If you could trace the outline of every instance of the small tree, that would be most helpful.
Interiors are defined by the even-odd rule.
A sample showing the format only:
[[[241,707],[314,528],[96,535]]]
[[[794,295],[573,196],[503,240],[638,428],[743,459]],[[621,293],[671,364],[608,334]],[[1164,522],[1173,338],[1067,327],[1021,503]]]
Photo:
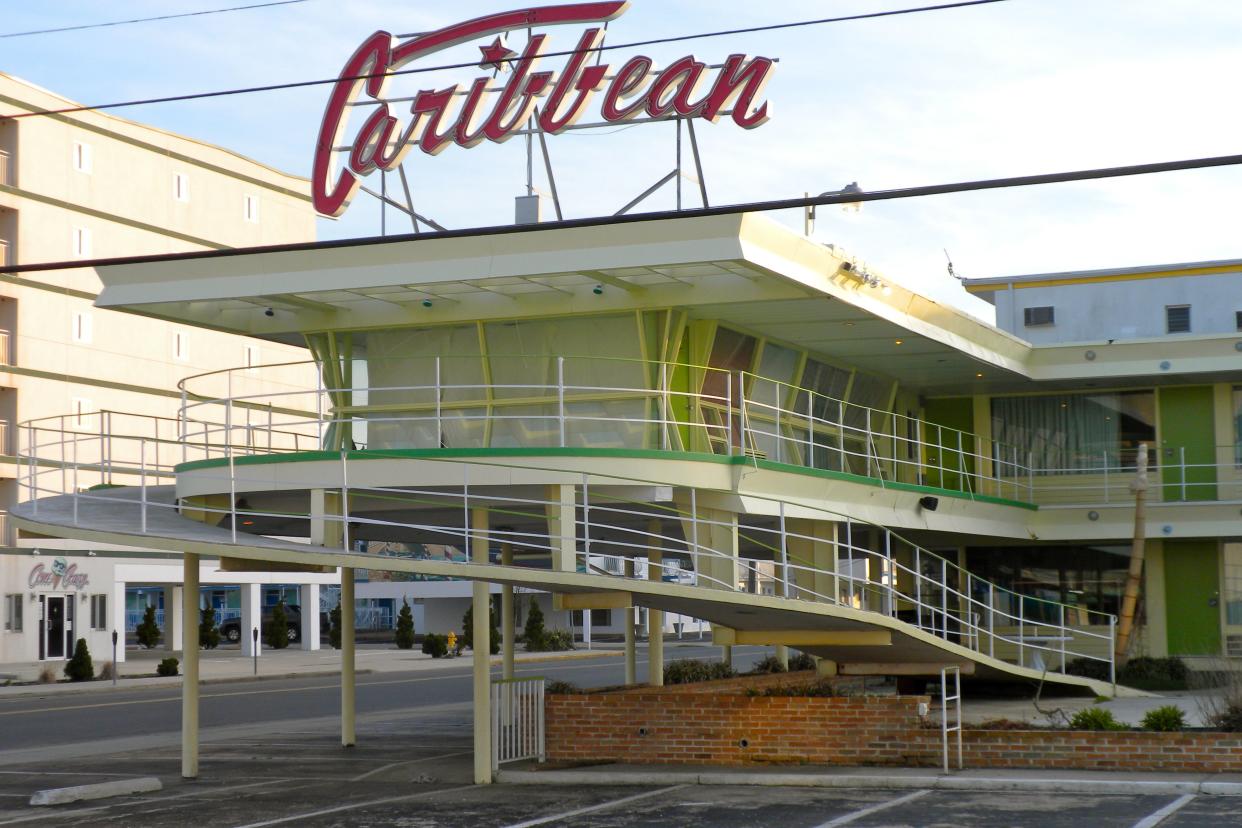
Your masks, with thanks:
[[[342,645],[342,609],[339,600],[337,605],[329,612],[329,639],[331,646],[335,649],[341,649]]]
[[[156,622],[155,615],[155,606],[148,604],[144,613],[143,619],[136,629],[136,635],[139,645],[149,649],[155,647],[160,637],[160,629]]]
[[[532,598],[524,627],[525,649],[530,652],[544,651],[547,647],[547,631],[545,625],[544,616],[538,602]]]
[[[85,639],[79,638],[76,643],[73,655],[63,670],[67,678],[74,682],[90,680],[95,675],[92,660]]]
[[[216,623],[216,613],[213,607],[208,606],[201,609],[199,636],[199,647],[207,649],[215,649],[220,643],[220,632]]]
[[[493,601],[489,601],[489,654],[498,654],[500,647],[500,634],[497,623],[497,612]],[[473,649],[473,601],[463,617],[463,624],[464,632],[461,638],[461,646]]]
[[[273,609],[272,617],[266,637],[266,645],[273,649],[283,649],[289,646],[289,633],[288,620],[282,599]]]
[[[395,642],[398,648],[406,650],[413,648],[415,640],[415,632],[413,616],[407,600],[403,597],[403,605],[398,617],[395,634]]]

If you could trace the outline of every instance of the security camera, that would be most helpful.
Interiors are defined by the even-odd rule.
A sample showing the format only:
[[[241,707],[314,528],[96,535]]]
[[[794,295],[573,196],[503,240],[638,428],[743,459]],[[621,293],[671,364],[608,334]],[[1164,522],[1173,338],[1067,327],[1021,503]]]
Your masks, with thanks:
[[[275,317],[275,312],[272,307],[267,307],[264,311],[264,315],[268,317]]]

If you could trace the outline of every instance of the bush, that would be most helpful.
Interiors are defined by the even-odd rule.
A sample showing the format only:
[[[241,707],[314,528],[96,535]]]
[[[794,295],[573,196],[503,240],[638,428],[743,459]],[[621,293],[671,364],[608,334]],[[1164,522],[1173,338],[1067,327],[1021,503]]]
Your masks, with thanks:
[[[1127,729],[1125,725],[1117,721],[1111,711],[1098,707],[1089,707],[1079,711],[1072,716],[1069,723],[1069,728],[1075,730],[1104,731],[1114,731]]]
[[[162,676],[174,676],[178,675],[179,669],[179,661],[175,658],[171,657],[161,660],[156,669],[157,675]]]
[[[441,658],[447,655],[448,651],[448,645],[447,636],[439,634],[428,633],[423,636],[422,649],[422,653],[430,655],[434,658]]]
[[[547,632],[543,613],[538,602],[532,598],[524,627],[525,650],[529,652],[547,651]]]
[[[341,605],[339,601],[337,605],[329,612],[329,637],[330,645],[335,649],[341,649],[342,630]]]
[[[85,639],[79,638],[76,643],[72,657],[64,669],[65,676],[72,682],[91,680],[94,676],[94,670],[91,657]]]
[[[1173,657],[1165,658],[1137,657],[1131,659],[1118,670],[1117,681],[1125,685],[1147,690],[1175,690],[1186,689],[1189,676],[1189,670],[1181,659]]]
[[[552,680],[545,683],[545,693],[566,695],[577,694],[581,694],[582,690],[576,685],[570,682],[559,680]]]
[[[49,666],[44,666],[40,671],[37,679],[40,684],[48,684],[57,682],[56,675],[54,670]]]
[[[214,608],[209,606],[202,608],[200,616],[199,641],[200,648],[209,649],[215,649],[219,645],[221,636],[216,621],[216,613]]]
[[[413,648],[415,641],[415,631],[413,617],[407,599],[403,597],[403,606],[399,613],[395,631],[395,643],[398,648],[408,650]]]
[[[160,637],[160,629],[155,620],[155,609],[154,605],[148,605],[145,610],[143,619],[136,629],[137,640],[140,645],[148,649],[155,647]]]
[[[494,601],[489,600],[488,604],[489,610],[489,652],[494,655],[500,652],[500,633],[497,623],[497,614]],[[468,647],[473,649],[473,602],[463,616],[462,622],[464,632],[460,639],[462,647]]]
[[[747,690],[747,695],[754,697],[833,697],[841,695],[833,680],[826,678],[822,678],[815,681],[756,689],[752,688]]]
[[[101,680],[110,680],[114,677],[115,671],[115,665],[110,661],[101,664],[96,677]]]
[[[573,636],[572,632],[568,630],[555,629],[547,632],[544,637],[544,645],[543,649],[546,651],[569,651],[575,648]]]
[[[664,684],[669,685],[684,684],[735,677],[737,673],[731,666],[722,662],[687,659],[671,661],[665,668],[664,675]]]
[[[786,668],[775,655],[770,655],[765,657],[756,663],[750,672],[753,674],[770,674],[786,672]]]
[[[267,633],[265,644],[272,649],[286,649],[289,644],[289,633],[288,618],[284,608],[285,604],[282,599],[273,609],[272,616]]]
[[[1141,727],[1145,730],[1151,731],[1168,732],[1184,730],[1186,726],[1185,713],[1181,708],[1175,705],[1166,705],[1148,711],[1141,723]]]
[[[1068,674],[1106,682],[1110,681],[1109,666],[1106,662],[1083,658],[1076,658],[1067,662],[1065,672]]]
[[[816,660],[809,654],[802,652],[798,652],[789,659],[789,672],[811,670],[816,669],[817,665]]]

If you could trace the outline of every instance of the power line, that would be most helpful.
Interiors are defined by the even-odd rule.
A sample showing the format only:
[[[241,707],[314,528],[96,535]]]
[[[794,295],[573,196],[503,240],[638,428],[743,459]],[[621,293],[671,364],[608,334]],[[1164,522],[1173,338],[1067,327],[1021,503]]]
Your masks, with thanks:
[[[524,232],[575,227],[596,226],[678,218],[690,218],[770,211],[866,201],[895,200],[953,193],[1122,177],[1217,167],[1242,165],[1242,154],[1131,165],[968,181],[871,191],[840,193],[798,198],[740,203],[715,207],[563,220],[532,225],[508,225],[424,233],[296,243],[256,248],[238,248],[177,254],[163,254],[84,261],[56,262],[0,267],[0,271],[7,273],[49,271],[97,266],[189,259],[225,257],[260,252],[264,253],[393,243],[407,240],[444,238]]]
[[[137,18],[106,22],[0,34],[0,38],[12,38],[119,26],[139,23],[200,16],[308,2],[308,0],[280,0],[276,2],[270,2],[241,6],[141,18]]]
[[[310,80],[143,99],[103,104],[79,106],[48,110],[40,110],[6,116],[14,119],[92,111],[98,111],[156,104],[215,98],[236,95],[288,90],[334,84],[341,80],[364,80],[376,77],[390,77],[476,67],[477,61],[364,74],[347,77]],[[607,44],[584,50],[574,49],[544,53],[542,57],[570,56],[584,52],[591,53],[750,33],[888,17],[1008,2],[1010,0],[964,0],[957,2],[835,17],[651,39],[617,44]],[[305,0],[286,0],[286,2],[302,2]]]

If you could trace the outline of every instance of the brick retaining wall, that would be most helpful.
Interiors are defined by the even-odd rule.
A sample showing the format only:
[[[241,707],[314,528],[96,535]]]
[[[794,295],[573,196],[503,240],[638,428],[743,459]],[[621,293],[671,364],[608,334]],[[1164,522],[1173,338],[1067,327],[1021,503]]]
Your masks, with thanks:
[[[550,761],[731,765],[800,764],[847,765],[938,766],[941,762],[941,733],[918,715],[918,705],[930,701],[927,696],[751,697],[740,693],[737,680],[668,688],[630,688],[622,692],[546,696],[546,750]],[[1242,771],[1242,734],[1195,732],[1175,733],[1042,730],[967,730],[963,734],[963,755],[965,767],[985,768],[1216,772]],[[763,677],[759,684],[781,683],[781,678]],[[708,699],[705,694],[714,684],[717,692]]]

